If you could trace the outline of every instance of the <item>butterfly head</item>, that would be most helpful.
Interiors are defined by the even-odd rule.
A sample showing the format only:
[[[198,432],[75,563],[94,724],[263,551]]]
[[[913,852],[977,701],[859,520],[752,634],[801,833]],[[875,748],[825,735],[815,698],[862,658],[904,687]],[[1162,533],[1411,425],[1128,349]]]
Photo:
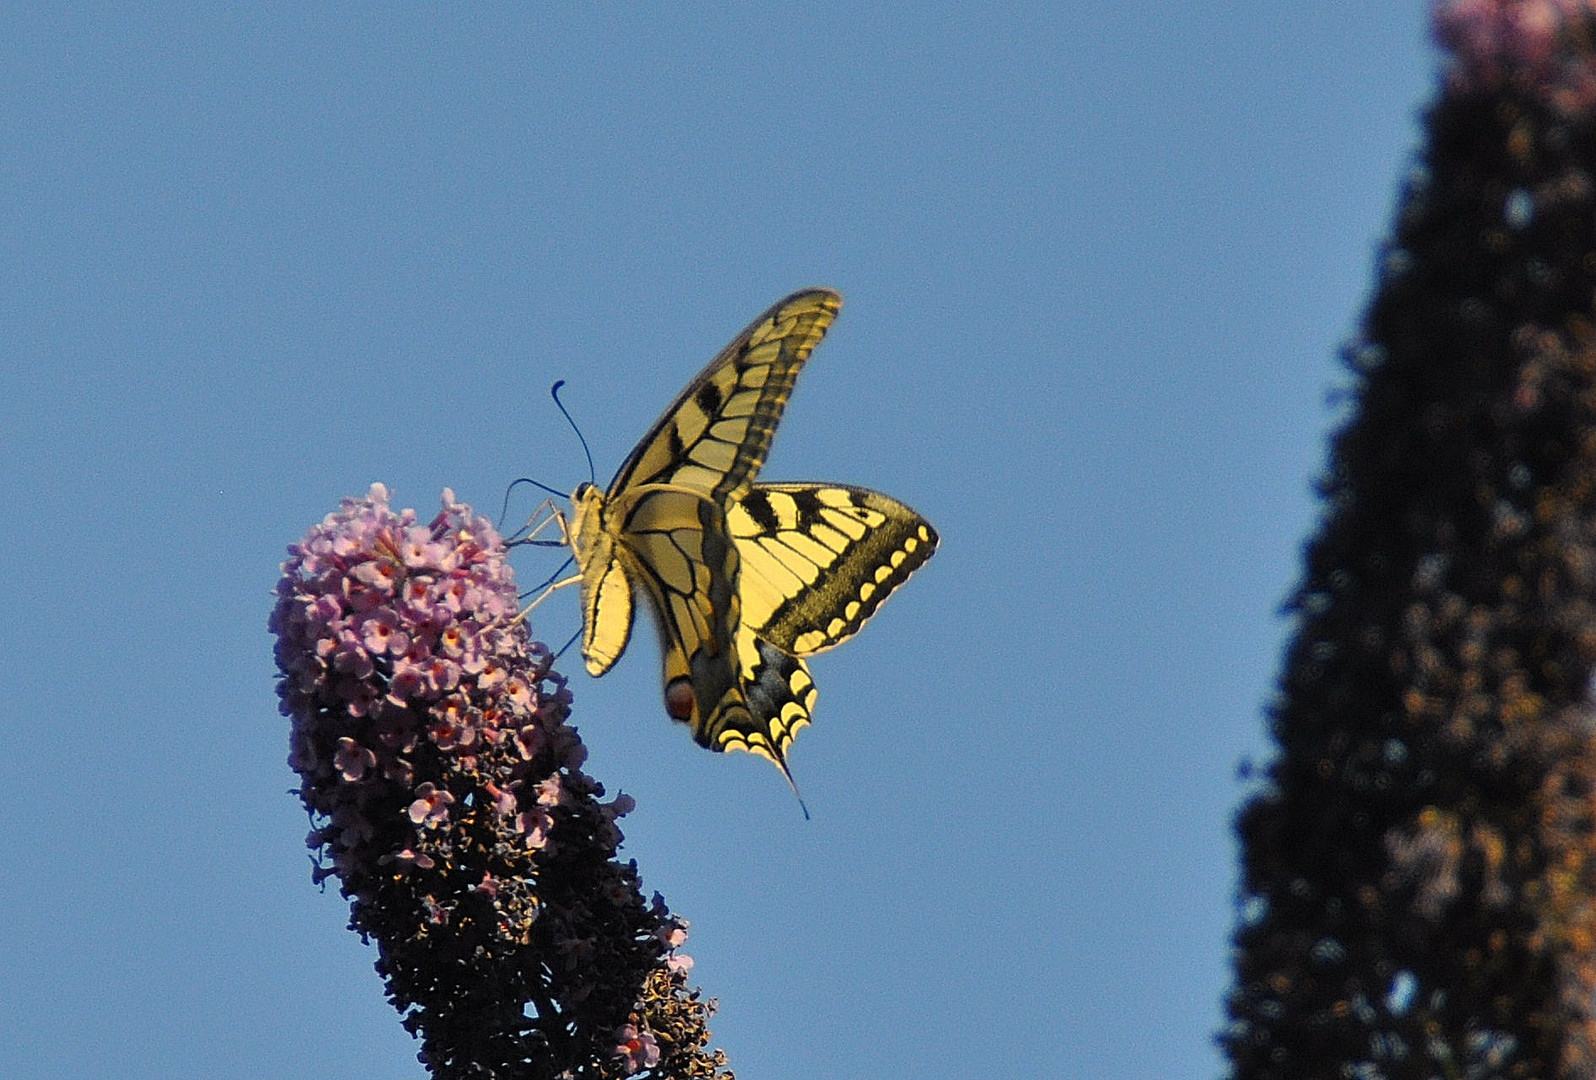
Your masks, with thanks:
[[[573,511],[570,521],[570,540],[580,554],[602,530],[601,518],[605,500],[602,492],[590,482],[584,481],[577,485],[571,496]]]

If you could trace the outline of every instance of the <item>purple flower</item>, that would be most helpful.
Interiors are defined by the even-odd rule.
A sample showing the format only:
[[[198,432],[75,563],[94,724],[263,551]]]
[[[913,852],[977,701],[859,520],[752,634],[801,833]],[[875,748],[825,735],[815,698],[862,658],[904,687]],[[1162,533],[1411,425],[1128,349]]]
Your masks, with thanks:
[[[428,688],[433,694],[441,694],[454,689],[459,684],[461,672],[458,665],[442,657],[433,657],[426,667],[426,680]]]
[[[1452,54],[1451,83],[1461,93],[1495,90],[1507,84],[1540,98],[1566,112],[1582,111],[1596,105],[1596,80],[1593,76],[1592,43],[1588,30],[1596,8],[1589,0],[1437,0],[1432,7],[1432,29],[1437,42]]]
[[[545,645],[529,641],[503,544],[492,525],[445,492],[441,512],[423,524],[412,510],[394,511],[380,483],[363,500],[347,499],[288,551],[269,627],[277,636],[280,710],[292,720],[288,757],[313,824],[307,843],[318,855],[313,881],[335,877],[351,906],[351,926],[378,946],[389,995],[422,1041],[437,1080],[487,1074],[613,1076],[658,1064],[663,1040],[687,1076],[719,1076],[724,1057],[704,1051],[709,1004],[685,986],[686,958],[670,956],[679,926],[663,903],[643,904],[635,864],[616,858],[621,835],[613,822],[634,807],[629,795],[603,801],[604,786],[581,770],[588,753],[568,719],[572,695]],[[504,1018],[502,1031],[482,1032],[483,1012]],[[616,1050],[617,1022],[631,1018],[623,1050]]]
[[[516,811],[517,799],[513,791],[502,789],[490,782],[484,785],[487,793],[490,797],[496,814],[503,818],[512,817]]]
[[[616,1033],[617,1044],[614,1056],[623,1060],[629,1074],[657,1065],[660,1059],[660,1049],[654,1036],[649,1031],[639,1031],[635,1025],[627,1024]]]
[[[539,806],[544,807],[556,807],[567,801],[563,785],[558,773],[539,782],[536,786],[536,799]]]
[[[390,860],[397,863],[403,868],[407,869],[413,866],[423,869],[432,869],[435,865],[434,860],[429,856],[419,853],[407,848],[393,855]]]
[[[362,779],[368,771],[374,768],[377,760],[375,753],[348,737],[341,737],[338,741],[338,750],[332,763],[344,780],[353,783]]]
[[[675,918],[664,923],[657,932],[657,936],[667,949],[675,949],[687,941],[689,923],[685,920]]]
[[[408,814],[412,822],[430,827],[434,826],[448,819],[449,808],[455,801],[454,796],[446,790],[439,790],[430,782],[423,782],[416,790],[417,797],[411,804],[408,810]]]
[[[406,529],[400,548],[400,556],[405,566],[411,570],[429,569],[447,573],[455,567],[455,554],[450,546],[434,540],[429,529],[417,526]]]
[[[539,807],[522,812],[518,817],[517,825],[525,836],[525,841],[529,849],[536,850],[545,847],[555,819],[545,810]]]
[[[436,718],[428,729],[428,734],[436,746],[442,751],[458,751],[467,749],[476,742],[481,724],[481,717],[470,709],[468,704],[461,696],[441,700],[433,711]]]
[[[405,653],[409,647],[409,637],[399,627],[397,615],[390,609],[380,609],[361,621],[359,625],[359,638],[366,651],[373,656]]]
[[[396,562],[385,559],[365,562],[353,568],[350,574],[351,578],[371,591],[364,594],[367,602],[392,593],[398,576],[402,568]]]

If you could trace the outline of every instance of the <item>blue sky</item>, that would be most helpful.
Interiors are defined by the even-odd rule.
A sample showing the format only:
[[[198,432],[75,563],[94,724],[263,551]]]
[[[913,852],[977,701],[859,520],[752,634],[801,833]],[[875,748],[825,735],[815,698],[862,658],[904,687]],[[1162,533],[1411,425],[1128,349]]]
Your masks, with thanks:
[[[428,515],[445,485],[489,514],[521,474],[569,490],[587,470],[545,390],[560,377],[605,479],[666,402],[748,320],[787,291],[824,283],[848,302],[800,382],[764,476],[864,483],[911,503],[938,526],[943,549],[857,640],[813,663],[822,697],[791,761],[814,819],[805,823],[776,770],[751,756],[705,754],[662,714],[655,648],[645,636],[598,682],[567,657],[592,774],[639,801],[624,827],[646,881],[692,922],[696,977],[722,1004],[713,1032],[746,1080],[994,1075],[1141,1078],[1214,1075],[1232,914],[1237,763],[1267,753],[1262,716],[1287,628],[1277,611],[1296,574],[1341,375],[1335,350],[1353,331],[1436,68],[1420,4],[1013,4],[1009,7],[804,5],[143,6],[7,11],[0,23],[0,489],[14,512],[3,635],[10,819],[2,837],[0,1075],[33,1078],[424,1076],[337,897],[313,889],[264,625],[285,544],[376,479]],[[539,609],[536,630],[558,644],[578,626],[576,604],[562,597]],[[554,570],[550,552],[522,553],[526,585]]]

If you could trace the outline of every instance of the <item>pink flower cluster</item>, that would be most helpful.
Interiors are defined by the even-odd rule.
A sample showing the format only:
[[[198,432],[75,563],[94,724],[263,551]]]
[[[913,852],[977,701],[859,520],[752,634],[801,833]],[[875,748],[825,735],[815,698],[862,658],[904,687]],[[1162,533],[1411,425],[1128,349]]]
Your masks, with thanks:
[[[1508,86],[1532,94],[1568,114],[1589,110],[1596,102],[1596,5],[1591,0],[1437,0],[1432,7],[1432,30],[1438,43],[1452,55],[1450,82],[1456,92],[1488,91]]]
[[[403,814],[417,837],[449,820],[459,801],[444,781],[446,773],[470,773],[483,753],[526,762],[552,751],[542,770],[487,779],[496,813],[514,822],[529,850],[549,843],[552,808],[573,795],[591,795],[593,785],[577,771],[586,750],[563,722],[571,697],[544,646],[530,642],[517,618],[517,595],[501,539],[490,523],[445,491],[441,512],[423,525],[412,510],[393,511],[385,486],[375,483],[364,500],[348,499],[289,551],[270,624],[277,637],[281,708],[294,721],[289,762],[304,780],[307,803],[328,822],[311,835],[313,846],[324,848],[347,888],[371,870],[369,843],[390,822],[372,819],[396,788],[405,789]],[[380,856],[400,867],[430,867],[432,858],[410,843]]]
[[[319,854],[315,880],[335,876],[351,905],[351,927],[378,945],[389,996],[424,1042],[422,1056],[440,1080],[483,1075],[569,1075],[606,1079],[658,1068],[670,1075],[719,1076],[725,1055],[705,1051],[710,1004],[685,986],[692,959],[678,952],[687,929],[657,895],[645,902],[635,863],[618,861],[619,818],[634,808],[624,793],[605,801],[603,785],[582,771],[587,751],[567,721],[571,697],[545,646],[529,641],[502,541],[491,525],[444,491],[442,510],[429,522],[389,507],[388,491],[378,483],[364,499],[349,499],[288,550],[273,612],[281,710],[293,720],[289,755],[314,826],[307,843]]]

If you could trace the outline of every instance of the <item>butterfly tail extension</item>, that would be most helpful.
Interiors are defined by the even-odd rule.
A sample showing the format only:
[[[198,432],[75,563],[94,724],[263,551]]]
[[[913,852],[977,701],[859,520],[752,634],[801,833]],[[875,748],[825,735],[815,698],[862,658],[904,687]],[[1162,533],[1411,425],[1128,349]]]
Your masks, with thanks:
[[[807,820],[808,811],[787,761],[787,753],[800,729],[809,724],[818,694],[807,665],[800,659],[755,636],[744,628],[738,635],[738,648],[746,713],[743,723],[723,725],[717,735],[720,749],[737,748],[763,756],[775,764],[787,780]]]

